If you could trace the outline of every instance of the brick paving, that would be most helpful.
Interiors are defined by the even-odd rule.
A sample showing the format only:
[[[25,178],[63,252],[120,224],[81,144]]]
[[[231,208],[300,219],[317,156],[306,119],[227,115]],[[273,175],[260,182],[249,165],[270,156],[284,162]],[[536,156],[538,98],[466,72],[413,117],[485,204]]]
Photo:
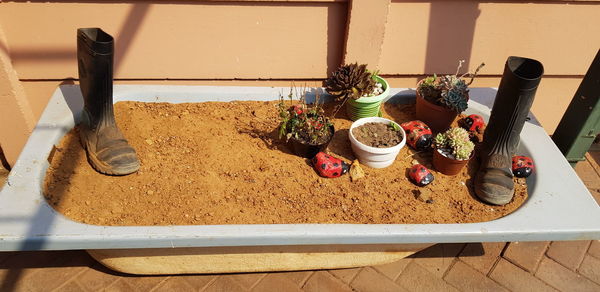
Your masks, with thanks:
[[[385,265],[349,269],[291,272],[207,275],[157,276],[132,276],[114,272],[100,265],[83,251],[0,252],[0,291],[268,291],[377,291],[596,291],[600,291],[600,240],[590,241],[438,244],[404,259]],[[594,152],[586,156],[587,160],[577,164],[576,171],[596,199],[600,201],[600,152]],[[4,182],[7,172],[0,167],[0,183]]]

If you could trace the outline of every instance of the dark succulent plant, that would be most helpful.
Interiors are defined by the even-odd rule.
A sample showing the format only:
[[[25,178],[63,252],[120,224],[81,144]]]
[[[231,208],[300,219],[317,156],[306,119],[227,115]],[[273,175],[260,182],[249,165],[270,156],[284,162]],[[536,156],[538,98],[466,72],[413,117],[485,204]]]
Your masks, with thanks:
[[[372,78],[373,74],[367,70],[366,64],[359,65],[355,62],[354,64],[344,65],[337,69],[329,78],[324,81],[325,88],[328,93],[336,97],[336,100],[341,101],[345,100],[348,98],[357,99],[365,95],[369,95],[373,92],[376,81]]]
[[[460,69],[464,61],[460,61],[456,74],[452,75],[446,75],[439,77],[435,76],[426,78],[422,81],[417,89],[423,98],[433,103],[453,110],[460,113],[467,109],[469,97],[468,93],[469,91],[468,86],[472,83],[478,72],[485,64],[483,63],[478,66],[474,73],[466,73],[460,76],[457,76]],[[468,75],[471,79],[468,83],[462,78]]]

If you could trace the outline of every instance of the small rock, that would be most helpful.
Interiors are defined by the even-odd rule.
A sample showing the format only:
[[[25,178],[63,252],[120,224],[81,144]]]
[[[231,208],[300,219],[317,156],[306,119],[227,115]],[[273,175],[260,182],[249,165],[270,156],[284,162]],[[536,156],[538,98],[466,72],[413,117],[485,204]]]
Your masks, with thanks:
[[[155,191],[149,190],[146,192],[148,195],[152,195],[154,192]]]
[[[361,168],[358,160],[354,160],[351,166],[350,167],[350,177],[352,182],[354,182],[364,177],[365,177],[365,173],[363,169]]]
[[[432,192],[431,190],[424,188],[416,190],[416,192],[415,197],[419,200],[426,203],[433,203]]]

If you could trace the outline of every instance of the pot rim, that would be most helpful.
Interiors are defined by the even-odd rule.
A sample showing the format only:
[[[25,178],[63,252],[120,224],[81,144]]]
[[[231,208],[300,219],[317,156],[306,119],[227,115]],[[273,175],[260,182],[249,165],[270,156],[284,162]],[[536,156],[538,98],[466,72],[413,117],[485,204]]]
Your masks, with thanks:
[[[352,144],[354,144],[363,150],[371,153],[378,154],[382,154],[391,153],[397,151],[399,152],[404,146],[406,143],[406,133],[399,124],[392,120],[386,118],[380,117],[365,117],[357,120],[353,122],[349,130],[349,138]],[[374,147],[366,145],[359,141],[354,136],[352,132],[353,129],[369,122],[390,123],[390,122],[396,124],[399,128],[403,136],[401,142],[395,146],[383,148]]]
[[[420,84],[422,83],[424,79],[420,79],[422,80],[419,80],[415,89],[416,100],[420,99],[425,102],[431,107],[435,109],[440,111],[453,112],[459,114],[461,114],[461,112],[456,111],[453,109],[438,105],[429,101],[422,96],[419,92],[418,89]],[[470,98],[469,94],[467,91],[468,101]]]
[[[375,74],[374,79],[375,79],[380,83],[382,83],[384,88],[384,92],[378,95],[374,96],[366,97],[362,97],[355,100],[352,100],[352,102],[362,104],[368,104],[378,102],[380,102],[388,96],[390,92],[390,87],[387,81],[383,78]]]
[[[447,159],[460,162],[465,161],[471,160],[474,156],[475,150],[472,151],[468,159],[458,160],[460,159],[453,159],[443,155],[440,151],[442,149],[435,147],[434,148],[435,152],[436,152],[441,156]]]
[[[310,144],[300,140],[294,137],[292,137],[288,140],[293,140],[303,145],[312,146],[321,146],[330,143],[333,138],[335,134],[335,128],[333,124],[329,126],[331,133],[330,137],[326,142],[319,144]]]

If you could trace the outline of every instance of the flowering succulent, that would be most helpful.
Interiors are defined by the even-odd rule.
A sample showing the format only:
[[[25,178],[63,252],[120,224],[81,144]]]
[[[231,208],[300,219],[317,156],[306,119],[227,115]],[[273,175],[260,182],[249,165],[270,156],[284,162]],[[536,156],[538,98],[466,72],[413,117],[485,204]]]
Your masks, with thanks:
[[[468,94],[469,91],[468,86],[472,83],[478,72],[485,64],[483,63],[478,66],[474,73],[470,73],[468,72],[460,76],[458,74],[464,60],[460,60],[457,71],[454,75],[446,75],[439,77],[434,74],[434,76],[425,78],[419,85],[417,89],[423,98],[433,103],[453,110],[460,113],[467,109],[469,97]],[[462,78],[468,75],[471,79],[468,83]]]
[[[318,97],[316,103],[310,107],[306,102],[303,94],[298,104],[294,104],[290,106],[286,106],[282,95],[278,106],[279,114],[281,121],[279,128],[279,138],[286,137],[286,141],[292,138],[307,142],[308,144],[317,145],[327,140],[332,133],[330,127],[332,124],[325,115],[324,111],[318,102]],[[292,92],[288,96],[292,101]]]
[[[435,136],[434,140],[434,144],[435,148],[442,150],[442,152],[447,152],[447,154],[451,154],[455,159],[460,160],[464,160],[469,159],[473,150],[474,150],[475,144],[470,140],[469,133],[465,129],[457,127],[458,128],[452,128],[448,130],[444,133],[439,133]]]

